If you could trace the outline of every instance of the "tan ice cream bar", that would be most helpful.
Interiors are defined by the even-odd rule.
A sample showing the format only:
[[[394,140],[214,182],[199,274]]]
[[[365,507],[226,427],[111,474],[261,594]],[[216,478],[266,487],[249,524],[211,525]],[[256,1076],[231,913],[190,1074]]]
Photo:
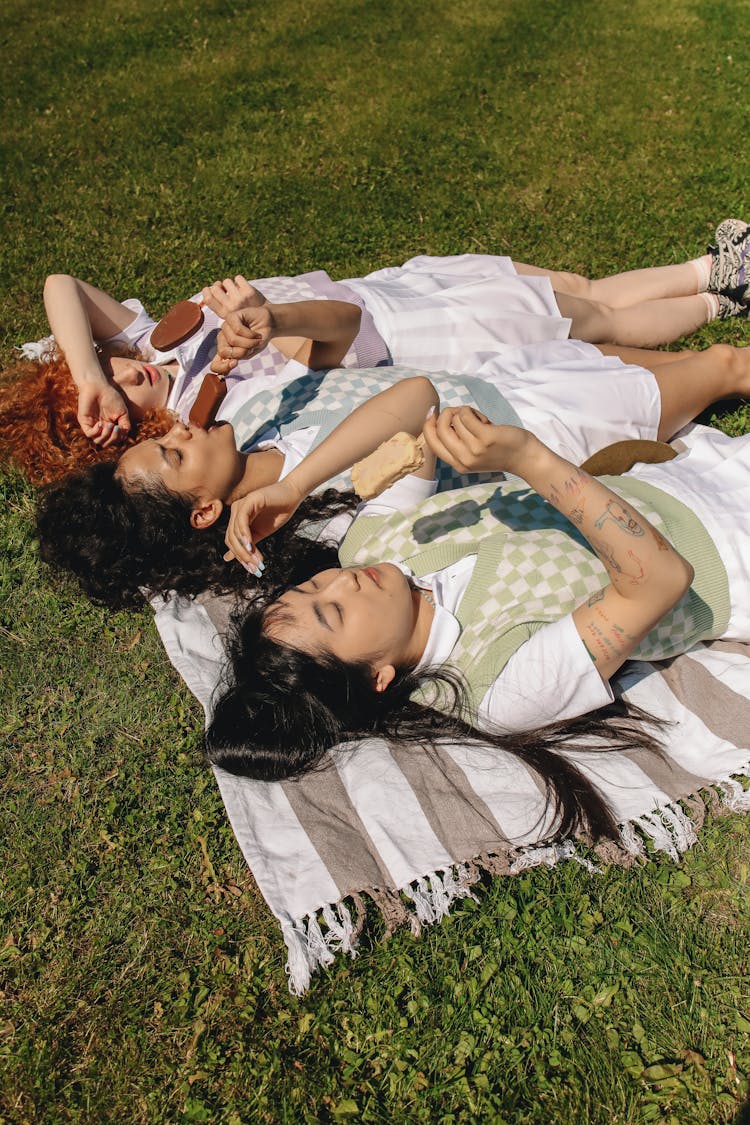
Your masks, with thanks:
[[[424,463],[425,438],[421,433],[417,439],[405,432],[399,432],[382,444],[371,454],[353,466],[351,470],[352,483],[357,494],[364,500],[372,499],[405,476],[421,468]]]
[[[209,370],[204,378],[195,401],[189,413],[189,422],[206,430],[215,420],[219,408],[227,392],[225,378]]]

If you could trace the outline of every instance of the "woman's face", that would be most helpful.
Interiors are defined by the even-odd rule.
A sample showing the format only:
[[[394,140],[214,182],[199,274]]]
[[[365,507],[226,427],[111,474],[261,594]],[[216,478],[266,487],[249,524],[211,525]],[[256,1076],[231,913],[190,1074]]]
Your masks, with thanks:
[[[177,422],[163,437],[147,440],[132,447],[120,457],[117,472],[118,480],[135,484],[140,480],[160,483],[169,491],[179,495],[188,495],[199,500],[220,500],[225,503],[243,475],[244,465],[242,455],[236,450],[233,427],[228,423],[217,423],[207,430]]]
[[[314,655],[330,654],[346,662],[363,661],[369,664],[375,676],[382,667],[414,667],[424,650],[432,614],[431,609],[399,568],[390,563],[381,563],[375,566],[340,568],[323,571],[310,580],[290,589],[270,607],[266,619],[266,632],[275,640]]]
[[[136,421],[141,419],[147,411],[165,407],[169,396],[170,380],[167,368],[162,365],[156,365],[137,358],[104,355],[100,357],[102,369],[109,380],[122,394],[129,404],[129,412]]]

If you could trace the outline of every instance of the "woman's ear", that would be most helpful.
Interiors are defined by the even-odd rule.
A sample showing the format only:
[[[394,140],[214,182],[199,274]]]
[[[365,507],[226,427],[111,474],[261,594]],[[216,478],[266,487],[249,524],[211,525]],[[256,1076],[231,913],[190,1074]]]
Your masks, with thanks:
[[[376,692],[381,693],[387,689],[393,681],[396,675],[396,671],[394,666],[388,664],[374,670],[373,675],[373,687]]]
[[[218,499],[214,499],[195,506],[191,512],[190,521],[193,528],[200,530],[204,530],[213,525],[219,518],[223,510],[223,502]]]

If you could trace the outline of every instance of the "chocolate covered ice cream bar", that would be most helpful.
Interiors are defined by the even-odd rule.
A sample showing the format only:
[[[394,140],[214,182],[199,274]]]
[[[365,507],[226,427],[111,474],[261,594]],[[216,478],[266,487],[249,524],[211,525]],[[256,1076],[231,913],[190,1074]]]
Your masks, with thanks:
[[[203,323],[203,318],[202,304],[188,300],[183,300],[174,305],[161,319],[152,331],[150,339],[151,345],[159,351],[169,351],[190,337]]]
[[[403,477],[421,468],[424,462],[424,452],[425,440],[421,433],[417,439],[405,432],[399,432],[382,444],[371,454],[353,466],[351,470],[352,483],[357,494],[364,500],[372,499]]]
[[[219,408],[227,392],[225,378],[209,370],[205,376],[197,396],[189,413],[189,421],[206,430],[215,420]]]

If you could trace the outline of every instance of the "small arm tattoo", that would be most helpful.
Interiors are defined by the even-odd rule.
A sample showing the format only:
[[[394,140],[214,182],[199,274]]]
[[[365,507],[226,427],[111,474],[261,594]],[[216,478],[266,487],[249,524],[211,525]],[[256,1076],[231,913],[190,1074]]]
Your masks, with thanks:
[[[619,501],[611,500],[607,503],[604,513],[595,521],[594,526],[600,530],[607,522],[612,521],[625,533],[633,536],[640,537],[644,535],[644,530],[638,520],[629,515],[628,511]]]
[[[548,499],[556,507],[561,507],[564,497],[569,501],[580,494],[586,485],[590,482],[591,478],[584,472],[577,468],[573,474],[564,481],[559,487],[553,484],[550,487]]]

